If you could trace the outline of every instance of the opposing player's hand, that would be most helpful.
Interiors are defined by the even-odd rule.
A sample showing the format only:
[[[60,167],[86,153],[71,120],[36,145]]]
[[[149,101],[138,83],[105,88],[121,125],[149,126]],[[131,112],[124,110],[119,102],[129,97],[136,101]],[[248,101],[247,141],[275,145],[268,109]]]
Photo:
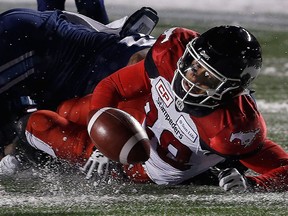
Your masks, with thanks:
[[[86,179],[90,179],[93,175],[93,173],[97,168],[97,173],[99,176],[106,175],[107,175],[109,163],[109,159],[105,156],[97,149],[92,153],[92,154],[83,167],[80,167],[80,170],[85,173],[86,173]]]
[[[20,163],[19,162],[16,158],[15,156],[11,155],[6,155],[5,158],[4,156],[0,162],[0,176],[3,175],[7,176],[11,176],[16,173],[16,172],[19,168]]]
[[[246,178],[241,174],[240,174],[238,170],[234,168],[227,168],[219,173],[218,177],[219,179],[219,186],[225,190],[226,191],[227,191],[243,192],[247,190],[247,186],[248,184]]]

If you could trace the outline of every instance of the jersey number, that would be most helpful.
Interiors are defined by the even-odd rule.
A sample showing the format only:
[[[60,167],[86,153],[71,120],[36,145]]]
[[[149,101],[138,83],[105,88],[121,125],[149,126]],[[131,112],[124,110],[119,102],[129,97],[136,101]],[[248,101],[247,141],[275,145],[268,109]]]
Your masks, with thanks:
[[[163,130],[161,134],[159,139],[160,143],[158,141],[156,150],[160,158],[167,163],[177,169],[184,171],[185,170],[187,170],[192,166],[188,164],[190,160],[192,153],[192,151],[185,145],[180,142],[173,134],[173,133],[167,130]],[[158,111],[154,105],[150,107],[152,109],[147,114],[149,117],[146,122],[147,126],[152,127],[156,121],[158,117]],[[148,133],[149,135],[154,134],[152,133]]]
[[[160,138],[160,144],[158,143],[157,147],[157,151],[161,159],[165,161],[165,162],[178,169],[183,171],[189,169],[191,165],[188,165],[188,163],[192,154],[192,151],[185,145],[184,145],[177,139],[174,136],[170,131],[164,130]]]

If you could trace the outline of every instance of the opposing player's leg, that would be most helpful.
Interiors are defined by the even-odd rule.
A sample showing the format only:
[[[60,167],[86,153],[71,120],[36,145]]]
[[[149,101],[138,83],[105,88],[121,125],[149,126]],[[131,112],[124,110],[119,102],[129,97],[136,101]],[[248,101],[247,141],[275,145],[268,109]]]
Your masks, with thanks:
[[[24,58],[27,62],[25,68],[31,68],[33,53],[33,48],[40,48],[44,45],[36,42],[42,39],[44,35],[40,28],[42,24],[46,21],[44,17],[49,17],[51,13],[42,13],[34,10],[26,9],[12,9],[0,14],[0,21],[1,25],[0,30],[0,56],[1,74],[1,78],[4,71],[8,70],[13,62],[8,63],[7,62],[12,60],[17,61],[21,61],[20,57]],[[4,63],[7,63],[7,64],[3,66]],[[17,56],[20,59],[16,59]],[[32,59],[29,62],[28,59]]]
[[[37,0],[37,9],[40,11],[55,10],[55,9],[64,10],[65,6],[65,0]]]
[[[22,81],[29,77],[35,72],[34,67],[38,62],[38,59],[35,54],[35,48],[41,49],[43,43],[36,43],[37,40],[42,37],[40,29],[41,24],[44,22],[44,17],[41,17],[39,12],[28,9],[12,9],[0,14],[0,73],[1,77],[0,82],[0,98],[1,102],[0,111],[0,117],[1,121],[0,128],[0,149],[4,150],[4,147],[12,142],[15,136],[14,123],[21,114],[26,109],[21,96],[25,95],[26,91],[24,85],[20,85]],[[15,88],[18,84],[19,88]]]
[[[95,20],[104,24],[108,24],[109,22],[108,16],[106,10],[104,3],[104,0],[86,0],[78,1],[80,0],[75,0],[75,2],[77,9],[79,13],[89,17]]]

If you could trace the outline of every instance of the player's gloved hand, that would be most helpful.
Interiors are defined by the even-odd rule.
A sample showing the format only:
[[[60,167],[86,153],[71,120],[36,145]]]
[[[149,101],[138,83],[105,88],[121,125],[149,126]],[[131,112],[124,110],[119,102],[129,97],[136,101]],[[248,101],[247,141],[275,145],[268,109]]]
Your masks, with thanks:
[[[86,179],[90,179],[93,175],[94,170],[97,168],[97,172],[99,176],[103,175],[107,175],[109,163],[109,159],[105,156],[97,149],[92,153],[92,154],[83,167],[80,167],[80,170],[85,173],[86,173]]]
[[[3,175],[7,176],[11,176],[16,173],[17,170],[19,170],[20,163],[19,162],[16,158],[15,156],[11,155],[6,155],[5,158],[4,156],[0,162],[0,176]]]
[[[240,174],[238,170],[234,168],[228,168],[226,169],[225,169],[218,174],[219,182],[219,186],[225,190],[225,191],[229,191],[242,192],[246,191],[247,189],[248,184],[246,178],[241,174]]]

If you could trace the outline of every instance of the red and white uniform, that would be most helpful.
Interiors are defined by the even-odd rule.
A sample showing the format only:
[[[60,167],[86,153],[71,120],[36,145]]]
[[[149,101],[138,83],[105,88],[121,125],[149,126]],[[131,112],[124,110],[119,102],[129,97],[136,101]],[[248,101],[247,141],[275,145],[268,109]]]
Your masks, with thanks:
[[[87,132],[86,121],[89,110],[91,94],[81,98],[76,98],[66,101],[59,106],[57,112],[55,112],[48,110],[40,110],[33,113],[29,118],[26,128],[26,138],[29,144],[35,148],[40,150],[50,155],[67,161],[73,164],[77,164],[82,165],[91,155],[95,148],[93,143],[91,141]]]
[[[162,77],[158,77],[151,80],[152,88],[152,97],[145,107],[147,112],[146,127],[151,139],[151,148],[150,159],[145,164],[147,172],[151,179],[158,184],[178,184],[195,176],[207,170],[211,167],[224,160],[224,158],[215,154],[206,154],[210,152],[201,147],[200,140],[200,135],[195,123],[189,114],[176,111],[175,100],[172,93],[170,83]]]
[[[151,140],[151,157],[145,164],[145,169],[151,180],[158,184],[178,184],[203,172],[228,157],[240,159],[244,165],[261,175],[253,177],[248,177],[252,184],[257,185],[263,188],[272,190],[282,188],[288,191],[288,155],[281,147],[266,138],[266,125],[253,100],[249,95],[245,94],[236,97],[228,104],[202,117],[197,116],[177,111],[175,107],[175,99],[170,86],[178,60],[182,55],[188,42],[198,36],[197,32],[181,28],[174,28],[166,31],[158,38],[145,59],[136,64],[123,68],[102,80],[94,90],[90,103],[90,110],[98,109],[104,107],[118,107],[130,113],[144,125]],[[35,134],[31,128],[33,114],[28,123],[27,131],[31,134]],[[87,116],[87,106],[82,114]],[[62,109],[62,116],[68,112]],[[77,119],[85,119],[78,114]],[[87,140],[83,140],[83,146],[87,144]],[[82,125],[86,123],[77,120]]]
[[[133,66],[124,68],[103,80],[94,90],[91,102],[91,109],[97,109],[108,106],[116,107],[133,99],[137,113],[136,118],[141,121],[145,121],[148,134],[151,139],[151,157],[145,164],[146,170],[150,178],[158,184],[178,184],[206,170],[226,157],[239,158],[245,166],[263,175],[249,178],[252,184],[268,189],[274,189],[278,186],[288,190],[288,155],[280,146],[266,138],[266,125],[252,98],[246,94],[236,97],[231,103],[224,107],[216,109],[211,113],[203,117],[198,117],[175,111],[175,100],[169,84],[172,80],[178,59],[183,55],[186,44],[199,34],[195,32],[181,28],[174,28],[168,30],[161,35],[151,49],[145,60]],[[133,116],[133,110],[130,105],[129,111]],[[144,114],[139,116],[141,109]],[[145,110],[141,107],[145,104]],[[138,102],[134,99],[139,98]]]

